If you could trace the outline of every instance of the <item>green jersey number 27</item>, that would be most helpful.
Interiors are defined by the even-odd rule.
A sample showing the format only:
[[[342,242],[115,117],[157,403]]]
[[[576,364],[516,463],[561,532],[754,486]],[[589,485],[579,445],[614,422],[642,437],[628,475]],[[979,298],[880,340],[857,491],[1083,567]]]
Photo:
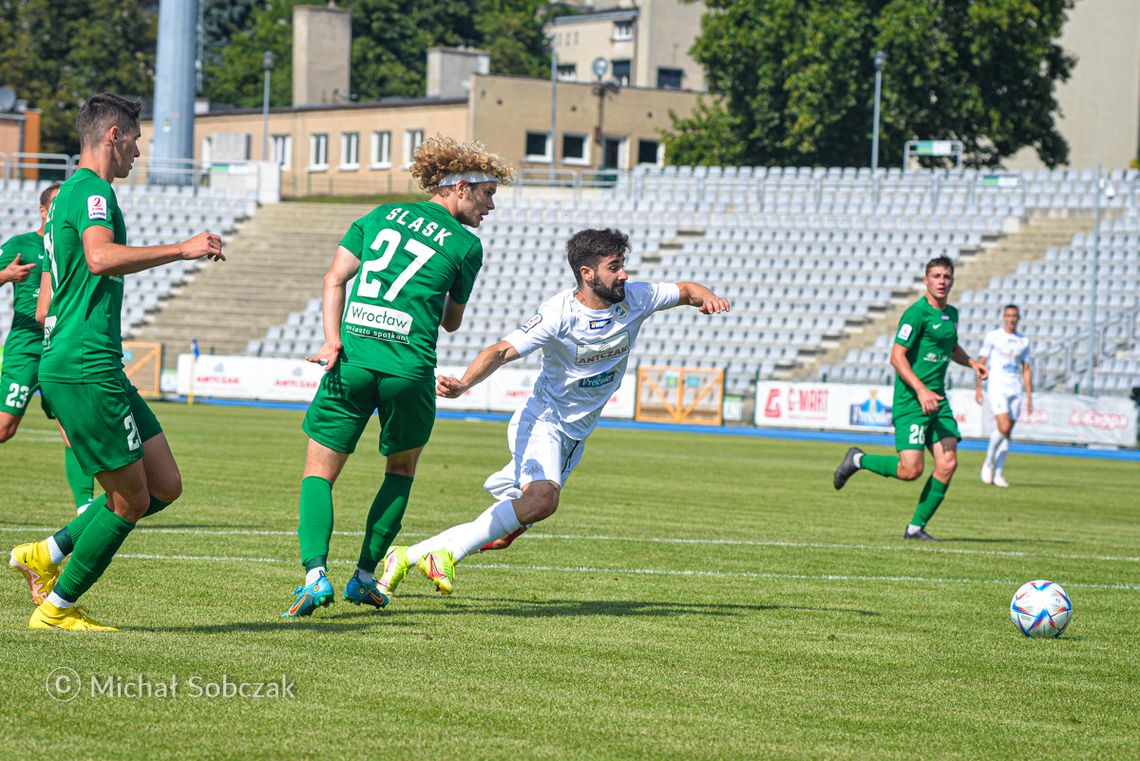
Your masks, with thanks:
[[[381,251],[381,255],[377,258],[366,262],[362,265],[357,293],[363,298],[374,299],[379,295],[382,284],[381,279],[370,277],[387,269],[397,251],[402,248],[412,254],[414,258],[392,283],[383,295],[383,300],[392,302],[421,267],[437,252],[422,242],[412,239],[405,241],[399,231],[389,228],[380,230],[370,247],[374,251]]]

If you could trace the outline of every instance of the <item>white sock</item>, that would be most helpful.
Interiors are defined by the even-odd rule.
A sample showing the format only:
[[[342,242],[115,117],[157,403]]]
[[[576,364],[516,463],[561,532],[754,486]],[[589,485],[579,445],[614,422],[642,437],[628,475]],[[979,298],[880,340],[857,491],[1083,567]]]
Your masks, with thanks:
[[[1007,455],[1008,455],[1010,446],[1010,439],[1007,437],[1003,437],[1002,441],[998,446],[995,457],[995,475],[1001,475],[1003,470]]]
[[[863,453],[856,453],[853,458],[853,462],[856,468],[861,468],[861,462],[863,457]]]
[[[47,597],[47,602],[51,603],[61,610],[72,607],[74,603],[66,600],[61,597],[53,590]]]
[[[913,535],[923,530],[923,526],[918,526],[914,524],[909,524],[907,530],[907,535]]]
[[[415,562],[412,557],[415,551],[417,561],[422,555],[442,547],[452,552],[457,562],[489,543],[518,529],[521,525],[518,520],[511,500],[503,500],[487,509],[471,522],[454,527],[409,549],[408,553],[409,561]]]
[[[318,580],[323,575],[327,575],[326,567],[320,566],[307,571],[305,579],[305,584],[308,585],[312,584]]]
[[[51,562],[58,565],[66,556],[59,547],[53,535],[47,538],[47,542],[50,555]]]
[[[985,461],[986,462],[992,465],[995,461],[995,456],[998,448],[1001,442],[1005,438],[997,428],[990,435]]]
[[[369,584],[374,580],[374,576],[373,572],[367,571],[358,567],[357,568],[355,574],[358,580],[364,584]]]

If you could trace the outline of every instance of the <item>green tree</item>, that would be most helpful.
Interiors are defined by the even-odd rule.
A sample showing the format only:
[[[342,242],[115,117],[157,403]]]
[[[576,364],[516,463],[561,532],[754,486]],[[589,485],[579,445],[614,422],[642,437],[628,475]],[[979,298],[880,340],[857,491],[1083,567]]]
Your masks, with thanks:
[[[69,0],[65,3],[48,0],[0,0],[0,39],[5,40],[0,52],[0,84],[11,84],[30,107],[42,109],[41,146],[42,152],[74,154],[79,148],[74,123],[77,111],[88,96],[103,91],[148,99],[152,98],[157,17],[151,12],[140,9],[140,3],[128,0]]]
[[[262,105],[264,72],[263,57],[265,50],[273,53],[275,58],[271,78],[270,104],[274,106],[288,106],[292,100],[292,13],[295,5],[307,4],[308,0],[270,0],[263,6],[259,3],[245,20],[245,26],[241,28],[228,27],[220,23],[217,28],[221,35],[228,29],[230,36],[223,42],[216,43],[221,52],[217,61],[211,64],[208,53],[204,74],[203,94],[213,102],[240,107],[258,107]]]
[[[873,105],[873,51],[885,51],[879,163],[896,163],[908,139],[955,139],[964,142],[967,164],[992,167],[1022,147],[1032,146],[1049,167],[1067,161],[1067,145],[1055,127],[1055,84],[1069,77],[1074,61],[1056,43],[1072,0],[789,0],[709,0],[693,55],[705,68],[710,90],[720,97],[706,100],[692,116],[677,117],[664,142],[673,163],[866,165],[869,161]]]

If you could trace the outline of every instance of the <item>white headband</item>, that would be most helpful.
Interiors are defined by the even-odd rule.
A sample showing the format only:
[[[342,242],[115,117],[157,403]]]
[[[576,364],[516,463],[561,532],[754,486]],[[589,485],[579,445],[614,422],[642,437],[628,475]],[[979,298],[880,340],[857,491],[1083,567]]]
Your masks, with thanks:
[[[498,182],[498,178],[493,175],[478,171],[471,172],[455,173],[446,175],[437,183],[440,187],[456,185],[460,180],[465,181],[470,185],[487,182]]]

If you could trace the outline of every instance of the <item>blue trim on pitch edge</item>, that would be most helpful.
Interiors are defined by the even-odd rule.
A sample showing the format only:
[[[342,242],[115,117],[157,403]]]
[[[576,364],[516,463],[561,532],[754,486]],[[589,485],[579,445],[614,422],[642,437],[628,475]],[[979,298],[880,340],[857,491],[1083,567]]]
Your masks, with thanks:
[[[664,432],[763,438],[783,440],[810,441],[854,445],[894,447],[894,435],[868,432],[833,432],[801,429],[763,428],[739,426],[700,426],[618,420],[606,418],[599,421],[599,427]],[[1070,457],[1140,463],[1140,449],[1097,449],[1068,445],[1031,443],[1016,440],[1014,452],[1021,454]],[[255,401],[251,400],[197,399],[195,403],[205,405],[255,407],[275,409],[306,410],[309,403]],[[508,413],[489,413],[469,411],[437,410],[437,417],[443,419],[485,422],[507,422],[512,415]],[[964,440],[959,444],[960,449],[968,451],[986,451],[989,442],[985,440]],[[185,397],[173,397],[170,401],[185,402]]]

